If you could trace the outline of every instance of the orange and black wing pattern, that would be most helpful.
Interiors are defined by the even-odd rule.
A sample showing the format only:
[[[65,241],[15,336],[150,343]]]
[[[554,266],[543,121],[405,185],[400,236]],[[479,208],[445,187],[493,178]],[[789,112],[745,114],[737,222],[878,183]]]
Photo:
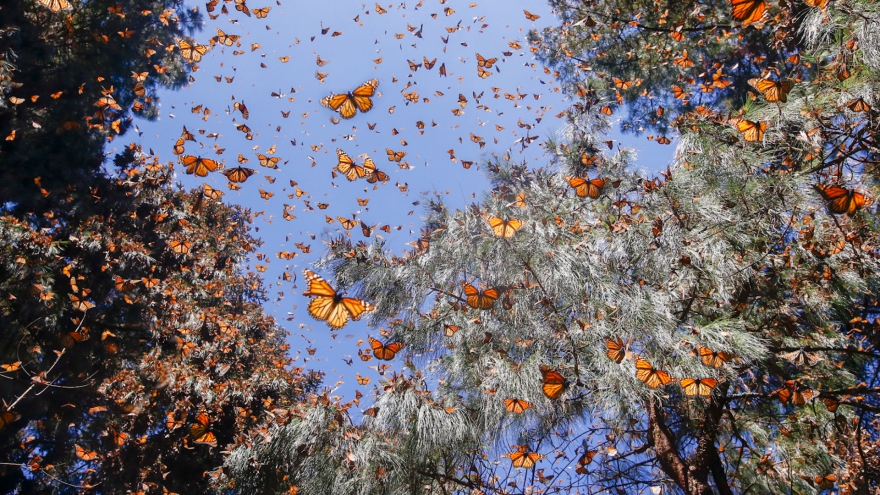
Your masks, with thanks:
[[[313,297],[307,308],[310,315],[320,321],[326,321],[331,329],[337,330],[343,327],[349,319],[359,320],[362,314],[375,309],[373,305],[363,300],[354,298],[344,297],[336,292],[327,281],[307,268],[304,272],[307,282],[307,289],[303,294],[309,297]]]
[[[491,309],[499,296],[497,289],[492,288],[481,291],[475,287],[467,283],[464,287],[464,291],[468,305],[477,309]]]
[[[373,97],[379,84],[377,80],[373,79],[366,82],[349,93],[341,94],[332,94],[322,99],[321,104],[339,113],[342,118],[349,119],[355,116],[358,110],[362,112],[366,112],[373,108],[372,96]]]
[[[828,185],[820,184],[815,186],[820,193],[827,202],[828,209],[834,214],[845,214],[852,216],[855,212],[871,203],[871,200],[863,194],[850,189],[844,188],[838,185]]]
[[[392,360],[395,356],[403,347],[402,343],[397,342],[385,344],[369,336],[369,341],[375,357],[380,360]]]
[[[542,392],[551,400],[556,399],[561,396],[563,392],[567,389],[568,383],[562,375],[556,371],[544,365],[540,365],[540,370],[542,374]]]

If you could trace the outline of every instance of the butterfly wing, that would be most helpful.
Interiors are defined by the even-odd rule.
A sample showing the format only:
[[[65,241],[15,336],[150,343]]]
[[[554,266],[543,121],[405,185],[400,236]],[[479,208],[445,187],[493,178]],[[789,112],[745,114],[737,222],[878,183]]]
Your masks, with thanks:
[[[539,368],[542,374],[542,391],[549,399],[554,400],[561,396],[561,395],[567,387],[567,382],[561,374],[544,365]]]
[[[605,180],[601,178],[596,178],[591,180],[587,184],[587,193],[590,198],[595,199],[599,196],[605,184]]]
[[[762,17],[767,7],[766,3],[762,0],[732,0],[731,2],[733,9],[732,14],[733,18],[743,23],[743,26],[759,21]]]
[[[504,403],[507,411],[517,414],[522,414],[526,410],[532,407],[532,404],[526,401],[519,399],[511,398],[507,398]]]
[[[357,108],[362,112],[366,112],[373,108],[373,104],[371,97],[375,94],[375,90],[379,83],[374,79],[364,83],[353,91],[352,91],[350,96]]]
[[[337,151],[338,163],[336,167],[339,172],[346,176],[349,181],[353,181],[359,178],[365,177],[365,171],[363,167],[355,165],[353,161],[345,152],[338,148]]]
[[[622,340],[619,336],[616,340],[606,339],[606,345],[607,349],[606,353],[608,357],[617,363],[621,363],[625,357],[625,347]]]
[[[575,192],[578,197],[587,197],[588,193],[588,181],[581,177],[565,177],[571,187],[575,189]]]

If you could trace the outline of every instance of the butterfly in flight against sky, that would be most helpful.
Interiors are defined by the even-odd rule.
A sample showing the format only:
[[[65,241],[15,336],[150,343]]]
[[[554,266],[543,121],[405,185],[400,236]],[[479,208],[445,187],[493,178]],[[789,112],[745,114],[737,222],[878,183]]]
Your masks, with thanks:
[[[342,118],[349,119],[355,116],[358,110],[365,112],[369,111],[373,106],[371,98],[379,84],[377,80],[371,79],[349,93],[341,94],[332,94],[322,99],[321,104],[339,113]]]
[[[315,298],[308,304],[308,312],[315,319],[326,322],[331,329],[337,330],[341,328],[348,322],[349,318],[353,320],[359,320],[362,314],[373,310],[374,306],[368,302],[360,299],[345,297],[335,291],[325,279],[310,270],[306,269],[304,273],[308,285],[304,295]]]

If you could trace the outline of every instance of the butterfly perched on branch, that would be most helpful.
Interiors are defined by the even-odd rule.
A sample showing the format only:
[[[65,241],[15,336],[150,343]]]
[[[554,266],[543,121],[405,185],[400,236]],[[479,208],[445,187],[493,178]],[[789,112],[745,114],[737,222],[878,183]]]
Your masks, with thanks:
[[[345,297],[335,291],[325,279],[310,270],[306,269],[303,273],[306,277],[307,283],[307,290],[303,292],[303,295],[316,298],[309,302],[308,313],[314,318],[320,321],[326,321],[331,329],[337,330],[343,327],[350,319],[359,320],[362,314],[376,309],[373,305],[361,299]]]
[[[645,359],[637,359],[636,364],[636,374],[637,378],[645,383],[652,388],[656,388],[661,385],[665,385],[675,380],[666,372],[655,368]]]
[[[464,285],[464,291],[468,305],[477,309],[490,309],[492,307],[499,296],[498,290],[494,288],[486,289],[484,292],[469,284]]]
[[[564,391],[568,388],[568,382],[561,374],[545,365],[541,365],[540,370],[542,374],[542,391],[551,400],[556,399],[561,396]]]
[[[355,116],[358,110],[362,112],[366,112],[373,108],[373,103],[371,98],[379,84],[377,80],[371,79],[349,93],[341,94],[332,94],[322,99],[321,104],[326,107],[338,112],[344,119],[349,119]]]

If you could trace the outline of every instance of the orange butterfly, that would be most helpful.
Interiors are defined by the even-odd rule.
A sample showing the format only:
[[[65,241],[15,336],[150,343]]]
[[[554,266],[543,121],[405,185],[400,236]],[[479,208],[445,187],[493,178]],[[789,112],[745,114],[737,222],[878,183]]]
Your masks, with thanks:
[[[377,80],[371,79],[355,89],[351,92],[344,94],[332,94],[322,99],[321,104],[338,112],[343,118],[348,119],[354,117],[358,110],[365,112],[369,111],[373,106],[371,98],[374,94],[379,84]]]
[[[174,240],[169,243],[172,251],[176,254],[187,254],[192,246],[191,242],[186,240],[182,241],[178,240]]]
[[[20,415],[17,413],[10,411],[4,410],[0,415],[0,429],[4,428],[7,425],[19,419]]]
[[[186,60],[190,62],[196,63],[200,61],[203,55],[207,54],[208,47],[196,44],[194,45],[187,41],[179,38],[178,45],[181,51],[181,56]]]
[[[784,387],[774,392],[783,403],[791,402],[792,404],[800,406],[805,404],[806,400],[809,400],[813,395],[813,391],[807,388],[801,386],[793,381],[786,381]]]
[[[262,7],[264,8],[254,9],[253,12],[257,18],[263,18],[267,17],[268,14],[271,9],[271,7]]]
[[[277,164],[281,158],[277,157],[270,157],[261,154],[257,154],[258,160],[259,158],[260,165],[269,168],[276,169],[278,168]]]
[[[368,183],[382,182],[384,183],[391,179],[385,172],[378,170],[374,162],[371,157],[367,156],[364,160],[363,169]]]
[[[392,360],[395,356],[403,347],[403,343],[396,342],[383,345],[380,341],[369,337],[369,341],[373,351],[373,355],[380,360]]]
[[[644,382],[651,388],[655,388],[661,385],[665,385],[674,380],[669,374],[664,371],[654,368],[648,361],[641,359],[637,359],[636,364],[636,374],[637,378]]]
[[[826,201],[828,201],[828,210],[835,214],[846,214],[851,216],[862,207],[871,204],[871,200],[863,194],[853,190],[849,190],[837,185],[826,185],[820,184],[815,186]]]
[[[215,28],[217,32],[217,36],[213,37],[211,40],[227,46],[231,46],[235,44],[242,36],[236,35],[229,35],[224,32],[218,28]]]
[[[763,93],[768,102],[787,102],[787,95],[794,86],[793,81],[776,81],[765,79],[754,78],[748,80],[748,83],[762,93]]]
[[[700,396],[706,396],[710,395],[713,389],[717,384],[717,380],[710,378],[695,379],[691,378],[685,378],[680,381],[681,388],[682,387],[686,395],[691,396],[699,395]]]
[[[350,318],[355,321],[359,320],[362,314],[376,309],[373,305],[360,299],[344,297],[336,292],[327,281],[307,268],[304,272],[308,286],[303,295],[316,298],[309,303],[308,312],[314,318],[321,321],[326,321],[330,328],[336,330],[342,328]]]
[[[237,167],[231,169],[223,170],[221,173],[226,176],[229,181],[233,183],[241,183],[245,182],[248,178],[256,173],[256,171],[252,169],[243,167]]]
[[[606,345],[607,349],[606,354],[612,360],[619,364],[623,361],[626,355],[626,350],[625,345],[622,339],[619,336],[616,340],[606,339]]]
[[[336,166],[337,171],[345,175],[349,181],[353,181],[359,178],[363,178],[365,175],[365,171],[363,167],[354,164],[354,162],[349,155],[348,155],[342,150],[337,148],[337,154],[338,162]]]
[[[219,163],[214,160],[200,157],[202,156],[183,155],[181,158],[181,163],[188,168],[186,168],[186,173],[191,175],[194,174],[197,176],[204,177],[210,172],[216,171],[219,167]]]
[[[745,141],[750,142],[762,141],[765,132],[767,128],[767,122],[755,122],[748,120],[740,120],[736,125],[738,131],[742,133]]]
[[[568,383],[562,375],[555,371],[544,365],[540,365],[540,370],[542,374],[542,391],[551,400],[558,399],[568,386]]]
[[[482,291],[467,283],[464,287],[464,292],[467,299],[467,304],[472,307],[478,309],[490,309],[499,296],[498,290],[493,288]]]
[[[846,107],[855,112],[864,112],[866,113],[872,110],[871,106],[860,97],[850,101],[845,104]]]
[[[578,197],[589,197],[593,199],[597,199],[606,182],[603,178],[596,178],[591,180],[581,177],[566,177],[566,179],[575,190]]]
[[[702,347],[698,350],[701,357],[701,361],[703,365],[715,368],[719,368],[730,359],[730,354],[719,351],[714,351],[706,347]]]
[[[530,21],[535,21],[540,18],[540,15],[530,13],[529,11],[524,9],[523,11],[527,19],[532,20]]]
[[[79,445],[75,444],[75,448],[76,456],[80,459],[89,462],[96,460],[99,456],[96,451],[88,451]]]
[[[69,2],[66,0],[38,0],[38,2],[48,8],[53,12],[58,12],[63,9],[67,9],[69,6]]]
[[[522,225],[521,221],[514,219],[503,219],[496,217],[490,217],[488,220],[489,224],[493,229],[495,237],[511,238]]]
[[[732,14],[733,18],[743,23],[743,26],[759,21],[762,17],[767,7],[766,3],[762,0],[731,0],[733,10]]]
[[[545,456],[529,450],[528,445],[516,445],[516,451],[509,452],[508,456],[515,468],[531,468],[535,463],[537,461],[544,458]]]
[[[386,152],[388,156],[388,161],[399,162],[403,159],[407,152],[403,151],[396,152],[390,149],[386,148]]]
[[[509,398],[504,401],[507,411],[517,414],[522,414],[526,410],[534,406],[530,403],[521,399]]]
[[[493,58],[487,59],[478,53],[476,55],[477,59],[478,67],[482,67],[487,69],[492,68],[495,62],[497,62],[497,58]]]
[[[215,434],[209,430],[210,422],[206,413],[200,413],[196,418],[196,423],[190,427],[190,434],[194,441],[194,443],[205,444],[213,446],[217,446]]]
[[[459,326],[445,324],[444,327],[444,333],[447,337],[451,337],[459,330]]]

